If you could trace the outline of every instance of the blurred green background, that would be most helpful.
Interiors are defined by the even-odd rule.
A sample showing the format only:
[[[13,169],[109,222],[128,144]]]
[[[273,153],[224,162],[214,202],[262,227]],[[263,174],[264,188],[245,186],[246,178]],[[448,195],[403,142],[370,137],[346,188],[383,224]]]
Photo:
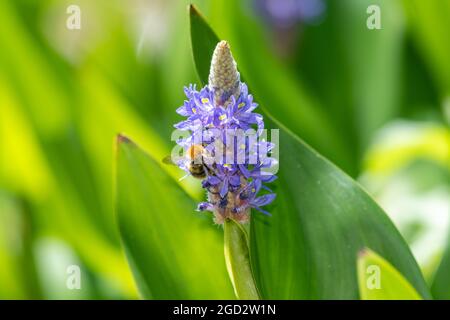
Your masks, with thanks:
[[[80,299],[138,298],[137,292],[121,248],[113,212],[113,192],[114,138],[117,133],[125,132],[155,157],[162,158],[170,153],[173,123],[180,121],[174,110],[183,103],[183,85],[198,82],[191,56],[187,5],[192,2],[199,6],[221,38],[229,40],[235,57],[257,102],[264,106],[280,121],[354,178],[359,180],[387,212],[409,244],[427,279],[431,281],[449,243],[450,207],[450,133],[448,127],[450,113],[450,0],[328,0],[296,0],[321,7],[310,17],[296,17],[283,22],[283,11],[274,11],[268,0],[217,0],[211,1],[147,0],[118,1],[6,0],[0,4],[0,299]],[[69,290],[66,286],[67,268],[76,264],[82,269],[82,290]],[[368,30],[366,7],[377,3],[381,9],[381,30]],[[66,27],[67,7],[74,4],[81,8],[81,30],[70,30]],[[193,194],[199,194],[199,186],[187,180]],[[280,0],[276,8],[288,8],[289,1]],[[175,178],[183,174],[172,168],[166,168]]]

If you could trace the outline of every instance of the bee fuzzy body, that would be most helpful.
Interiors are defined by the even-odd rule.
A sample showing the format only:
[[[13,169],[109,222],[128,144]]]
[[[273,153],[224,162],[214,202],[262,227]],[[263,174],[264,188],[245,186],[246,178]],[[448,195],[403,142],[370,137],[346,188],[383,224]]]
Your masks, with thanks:
[[[205,158],[209,156],[207,152],[203,146],[199,144],[194,144],[188,148],[184,160],[185,166],[191,175],[195,178],[200,179],[204,179],[207,175],[213,171],[205,162]],[[171,157],[168,156],[163,159],[163,163],[173,165],[177,165],[176,161],[173,161]]]
[[[204,162],[204,158],[206,155],[206,151],[203,146],[198,144],[194,144],[187,149],[186,155],[188,163],[187,168],[191,175],[195,178],[200,179],[204,179],[207,175],[208,168]]]
[[[204,179],[206,176],[206,169],[204,164],[196,164],[195,161],[192,160],[188,166],[188,170],[191,175],[195,178],[200,179]]]

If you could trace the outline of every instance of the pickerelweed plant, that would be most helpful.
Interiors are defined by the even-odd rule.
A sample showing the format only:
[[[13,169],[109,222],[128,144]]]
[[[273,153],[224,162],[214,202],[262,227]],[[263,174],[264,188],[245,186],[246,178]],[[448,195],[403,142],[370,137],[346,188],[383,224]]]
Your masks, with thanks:
[[[239,75],[227,43],[221,41],[198,10],[191,4],[189,11],[192,55],[202,88],[191,86],[186,89],[187,100],[178,112],[185,117],[172,137],[182,137],[174,149],[171,159],[189,174],[201,179],[207,195],[200,205],[197,195],[190,187],[195,180],[183,185],[176,182],[182,170],[161,166],[158,160],[166,151],[151,128],[144,130],[137,122],[127,128],[149,152],[144,150],[123,135],[117,137],[116,194],[117,222],[125,253],[142,297],[149,299],[300,299],[402,299],[431,298],[427,284],[407,244],[380,206],[349,176],[303,141],[301,136],[338,158],[338,154],[328,149],[339,143],[339,126],[335,127],[320,110],[320,105],[311,104],[301,84],[293,80],[285,68],[271,62],[254,35],[258,31],[240,21],[235,30],[241,34],[233,38],[241,49],[239,57],[247,72],[243,76],[263,106],[257,109]],[[227,1],[227,10],[222,11],[225,20],[243,20],[235,10],[240,2]],[[276,132],[270,131],[270,139],[265,139],[263,127],[278,127]],[[279,166],[273,158],[280,159],[281,171],[270,170],[272,165]],[[273,192],[263,189],[268,186],[275,190],[274,175],[277,174],[275,201]],[[197,206],[208,213],[188,214]],[[379,271],[368,275],[368,267],[379,266]],[[444,262],[441,274],[446,279],[448,267]],[[273,216],[261,215],[258,210],[270,211]],[[259,49],[257,53],[245,49],[250,45]],[[212,211],[216,225],[208,219]],[[258,109],[264,115],[264,119],[255,113]],[[438,290],[447,290],[448,286],[440,286]],[[221,255],[225,251],[225,265]],[[249,134],[236,134],[240,130]]]
[[[244,225],[248,224],[252,208],[267,215],[271,215],[261,207],[269,204],[275,199],[275,195],[265,184],[273,181],[277,178],[272,169],[277,165],[277,160],[269,156],[275,145],[267,140],[267,136],[262,115],[253,112],[257,107],[245,84],[241,82],[236,63],[231,53],[229,45],[226,41],[221,41],[217,45],[213,53],[210,69],[208,85],[198,91],[194,85],[184,88],[187,99],[181,107],[177,109],[177,113],[188,118],[174,125],[177,129],[189,132],[188,136],[178,140],[177,144],[184,150],[182,157],[178,158],[174,154],[171,160],[190,175],[202,179],[202,186],[207,192],[207,201],[198,204],[198,211],[212,211],[215,223],[224,226],[224,241],[227,269],[237,297],[245,299],[256,299],[260,297],[253,277],[248,246],[248,234]]]
[[[217,45],[214,51],[211,63],[208,85],[198,91],[194,85],[184,88],[187,99],[181,107],[177,109],[177,113],[188,118],[174,125],[177,129],[190,131],[189,136],[176,141],[184,149],[184,156],[173,161],[190,175],[202,179],[202,186],[207,192],[208,201],[198,204],[198,211],[210,211],[214,213],[214,221],[218,224],[222,224],[227,219],[232,219],[241,223],[249,222],[250,213],[253,208],[265,214],[270,214],[261,208],[274,200],[275,195],[265,184],[274,181],[276,177],[271,170],[278,161],[268,155],[274,147],[273,143],[266,141],[263,118],[260,114],[253,112],[257,107],[245,83],[241,82],[239,73],[227,42],[222,40]],[[268,191],[263,196],[259,193],[264,189]]]

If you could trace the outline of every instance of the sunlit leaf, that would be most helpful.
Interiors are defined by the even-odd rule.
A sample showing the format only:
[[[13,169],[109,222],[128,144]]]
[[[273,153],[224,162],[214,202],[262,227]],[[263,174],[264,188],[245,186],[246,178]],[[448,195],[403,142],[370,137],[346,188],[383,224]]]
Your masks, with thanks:
[[[431,289],[432,294],[435,299],[450,299],[450,237],[449,242],[441,262],[435,274]]]
[[[401,61],[403,52],[404,20],[401,4],[398,0],[344,0],[332,4],[336,9],[336,26],[339,39],[344,43],[345,59],[350,75],[352,108],[349,125],[355,125],[360,153],[364,151],[374,131],[382,125],[399,114],[399,109],[401,93]],[[381,30],[370,29],[366,26],[370,16],[374,15],[372,10],[367,13],[368,8],[375,5],[380,9]]]
[[[233,39],[227,39],[230,43],[234,55],[238,62],[238,67],[241,71],[241,76],[250,87],[257,102],[265,113],[276,114],[278,119],[282,120],[287,127],[303,137],[310,143],[337,162],[348,171],[353,171],[353,160],[349,157],[348,146],[344,144],[342,136],[334,127],[327,114],[323,112],[314,100],[300,83],[293,80],[288,69],[284,67],[273,58],[268,50],[264,45],[263,35],[252,24],[243,22],[245,18],[241,11],[239,1],[226,1],[226,11],[220,11],[221,19],[232,22],[230,26],[234,27]],[[194,60],[202,85],[208,84],[208,75],[209,65],[214,47],[218,43],[219,38],[195,7],[190,6],[191,37]],[[227,18],[227,14],[232,15],[233,19]]]
[[[2,3],[0,12],[0,16],[3,26],[0,30],[0,41],[2,49],[0,52],[0,69],[5,69],[9,77],[9,80],[21,94],[29,113],[32,117],[35,126],[37,126],[43,135],[55,137],[61,134],[70,121],[70,114],[68,106],[68,97],[63,89],[63,84],[52,72],[55,68],[37,46],[33,39],[27,31],[25,27],[21,22],[13,4],[8,2]],[[14,30],[13,34],[7,30]],[[50,89],[53,94],[48,94]],[[28,82],[23,80],[28,78]]]
[[[357,252],[366,246],[372,248],[381,254],[400,271],[424,297],[429,297],[428,289],[418,267],[405,242],[381,208],[365,193],[357,183],[289,131],[280,123],[265,113],[268,128],[280,128],[279,143],[280,153],[278,179],[275,183],[277,198],[270,211],[273,215],[268,217],[256,213],[252,214],[250,247],[256,280],[263,298],[277,299],[358,299],[358,288],[356,276],[356,260]],[[207,47],[210,51],[214,46],[217,39],[211,38],[201,40],[211,42]],[[196,63],[209,64],[209,60],[197,59]],[[209,28],[205,21],[201,27]],[[277,116],[277,108],[272,113]],[[193,42],[193,49],[198,44]],[[265,106],[271,110],[272,106]]]
[[[423,297],[429,298],[428,290],[418,267],[405,242],[384,212],[357,183],[297,138],[281,129],[280,134],[280,168],[276,187],[277,197],[274,207],[270,211],[274,216],[268,217],[254,214],[252,219],[251,248],[258,283],[264,298],[357,299],[358,295],[356,276],[356,254],[364,247],[372,248],[381,254],[401,272]]]
[[[357,264],[358,280],[361,300],[416,300],[421,299],[420,295],[417,292],[405,278],[390,263],[374,252],[369,249],[363,249],[359,254]]]
[[[159,164],[152,159],[127,138],[119,135],[117,147],[117,185],[116,198],[118,225],[127,257],[141,294],[144,298],[161,299],[230,299],[234,297],[232,288],[226,272],[223,251],[223,234],[213,227],[211,216],[194,212],[196,204],[161,168]]]
[[[418,45],[422,54],[426,59],[428,66],[433,73],[435,81],[439,83],[442,94],[446,95],[450,94],[450,62],[448,58],[450,54],[450,43],[448,40],[448,31],[450,27],[450,3],[445,0],[422,1],[420,0],[406,0],[402,2],[407,10],[409,20],[413,36],[415,41]]]
[[[240,299],[249,300],[259,299],[259,294],[256,287],[251,267],[249,249],[248,233],[242,225],[235,221],[230,220],[224,222],[224,250],[228,273],[232,282],[236,296]]]

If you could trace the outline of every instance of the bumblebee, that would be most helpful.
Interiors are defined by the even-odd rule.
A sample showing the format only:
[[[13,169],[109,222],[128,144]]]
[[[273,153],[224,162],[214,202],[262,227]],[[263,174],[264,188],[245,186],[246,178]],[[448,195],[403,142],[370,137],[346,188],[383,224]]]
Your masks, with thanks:
[[[210,158],[210,156],[203,146],[199,144],[194,144],[188,148],[184,159],[186,167],[191,175],[195,178],[200,179],[204,179],[211,170],[205,162],[205,158]],[[162,161],[167,164],[172,164],[177,165],[172,160],[171,156],[167,156]]]

